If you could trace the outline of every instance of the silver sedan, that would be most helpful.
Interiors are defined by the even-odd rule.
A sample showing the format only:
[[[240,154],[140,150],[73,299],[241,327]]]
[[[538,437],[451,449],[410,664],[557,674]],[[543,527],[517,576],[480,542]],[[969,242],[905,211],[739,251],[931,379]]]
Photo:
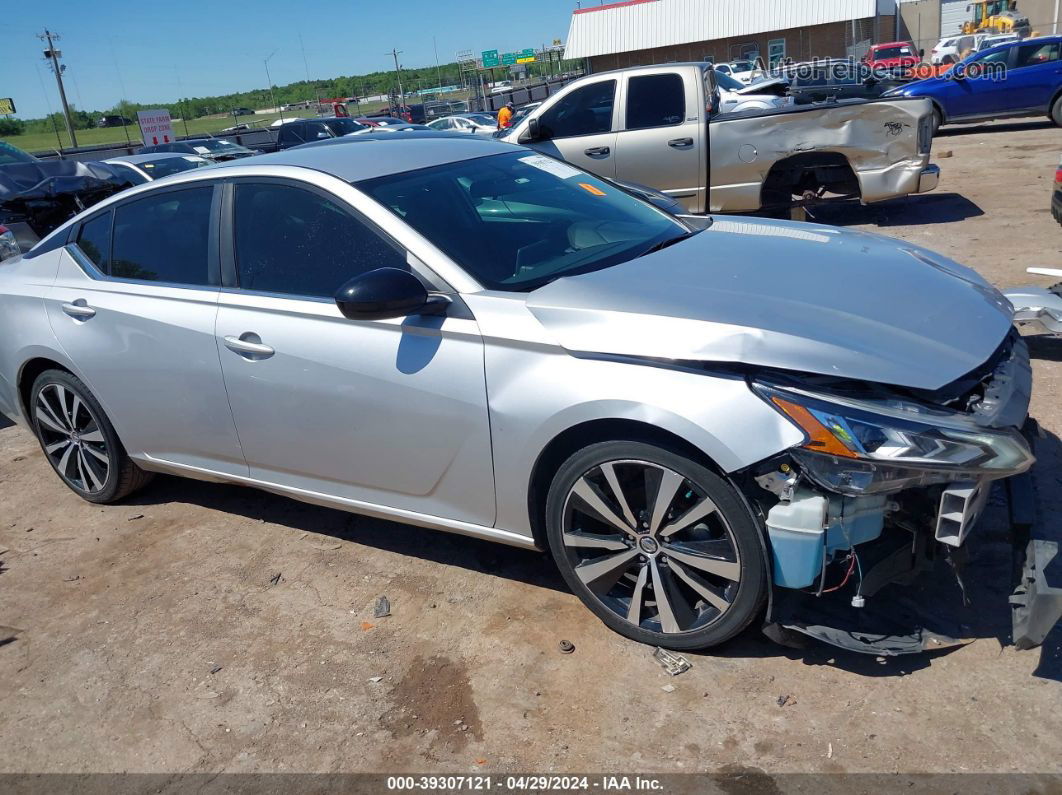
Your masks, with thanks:
[[[548,549],[568,585],[609,627],[633,639],[674,649],[720,644],[763,615],[769,591],[870,599],[869,570],[892,547],[960,546],[976,522],[990,482],[1025,471],[1034,459],[1018,428],[1026,419],[1030,384],[1024,344],[1012,335],[1010,305],[975,273],[929,251],[864,233],[787,222],[675,217],[590,174],[521,147],[485,140],[398,133],[384,138],[311,146],[178,175],[130,189],[85,211],[21,257],[0,265],[0,410],[31,427],[59,478],[85,500],[106,504],[127,496],[159,472],[253,486],[309,502],[523,547]]]

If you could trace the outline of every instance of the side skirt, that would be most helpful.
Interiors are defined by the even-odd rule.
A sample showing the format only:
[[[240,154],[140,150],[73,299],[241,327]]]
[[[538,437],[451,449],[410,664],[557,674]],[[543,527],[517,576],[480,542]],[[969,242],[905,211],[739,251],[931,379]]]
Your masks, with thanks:
[[[418,513],[281,485],[248,477],[242,477],[144,456],[138,456],[133,459],[144,469],[199,480],[248,486],[315,505],[413,525],[487,540],[525,549],[534,550],[538,549],[531,537],[505,530]]]

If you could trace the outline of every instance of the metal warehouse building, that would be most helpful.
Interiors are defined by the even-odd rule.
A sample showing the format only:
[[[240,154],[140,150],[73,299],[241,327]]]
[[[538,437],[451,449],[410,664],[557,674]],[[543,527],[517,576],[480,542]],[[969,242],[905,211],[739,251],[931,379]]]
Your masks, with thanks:
[[[572,13],[565,58],[587,58],[592,71],[656,63],[709,60],[720,62],[761,56],[768,64],[785,57],[801,62],[816,57],[861,57],[872,43],[908,38],[928,52],[941,36],[953,35],[968,16],[969,0],[637,0],[591,5],[585,3]],[[1059,32],[1059,0],[1018,0],[1018,10],[1029,18],[1034,30],[1046,34]]]
[[[565,54],[565,58],[587,58],[593,71],[655,63],[709,60],[719,62],[760,56],[769,63],[788,56],[796,62],[818,57],[861,56],[872,42],[894,39],[896,0],[627,0],[615,3],[581,7],[573,12]]]

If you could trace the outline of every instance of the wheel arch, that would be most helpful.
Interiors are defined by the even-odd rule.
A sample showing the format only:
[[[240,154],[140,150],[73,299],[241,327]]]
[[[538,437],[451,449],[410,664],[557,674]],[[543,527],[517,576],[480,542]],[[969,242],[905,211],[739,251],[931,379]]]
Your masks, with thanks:
[[[686,455],[729,481],[727,474],[706,452],[672,431],[640,420],[621,418],[601,418],[581,422],[562,431],[551,439],[540,452],[532,468],[527,490],[528,512],[533,538],[539,548],[548,549],[546,537],[546,495],[555,475],[563,463],[578,450],[595,443],[621,440],[663,445]]]
[[[858,175],[845,154],[834,151],[812,151],[790,155],[773,163],[764,178],[761,188],[761,204],[767,204],[772,192],[787,190],[796,195],[802,187],[806,189],[813,184],[827,186],[831,185],[854,188],[854,193],[861,196],[862,190]],[[835,190],[830,192],[844,193],[853,191]]]
[[[55,369],[63,371],[80,378],[79,374],[71,367],[58,358],[44,354],[38,354],[27,359],[19,369],[16,384],[20,410],[25,421],[32,426],[29,409],[32,386],[41,373],[51,369]]]

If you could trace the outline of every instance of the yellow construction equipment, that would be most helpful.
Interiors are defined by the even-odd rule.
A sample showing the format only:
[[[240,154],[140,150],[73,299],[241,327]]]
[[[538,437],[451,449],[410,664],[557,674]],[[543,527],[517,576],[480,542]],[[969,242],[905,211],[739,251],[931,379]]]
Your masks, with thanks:
[[[971,13],[972,18],[963,23],[962,32],[965,35],[976,33],[1014,33],[1022,37],[1027,37],[1032,30],[1028,18],[1018,13],[1017,0],[976,0],[966,7]]]

